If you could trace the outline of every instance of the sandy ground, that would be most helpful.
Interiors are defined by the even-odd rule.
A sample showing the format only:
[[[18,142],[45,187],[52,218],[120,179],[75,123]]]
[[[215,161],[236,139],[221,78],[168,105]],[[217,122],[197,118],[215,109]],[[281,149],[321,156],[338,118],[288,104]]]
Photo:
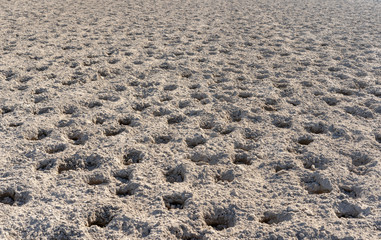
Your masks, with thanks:
[[[128,0],[0,1],[0,239],[11,239],[304,239],[381,239],[381,1],[233,0],[134,1]]]

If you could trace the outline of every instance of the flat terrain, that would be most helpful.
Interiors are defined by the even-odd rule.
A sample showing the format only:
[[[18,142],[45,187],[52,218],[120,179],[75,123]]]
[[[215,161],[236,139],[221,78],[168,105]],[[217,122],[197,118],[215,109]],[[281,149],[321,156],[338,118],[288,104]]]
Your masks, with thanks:
[[[51,240],[126,239],[381,239],[381,2],[376,0],[313,0],[191,0],[123,0],[68,0],[0,1],[0,239],[47,239]]]

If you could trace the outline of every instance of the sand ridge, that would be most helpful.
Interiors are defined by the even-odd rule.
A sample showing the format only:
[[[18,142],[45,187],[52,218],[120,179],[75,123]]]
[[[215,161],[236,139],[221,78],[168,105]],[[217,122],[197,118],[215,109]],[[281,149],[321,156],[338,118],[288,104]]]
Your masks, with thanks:
[[[310,1],[298,0],[276,1],[220,0],[170,1],[166,0],[132,1],[107,0],[101,1],[8,1],[0,0],[0,211],[0,235],[2,239],[318,239],[381,239],[381,169],[380,165],[381,147],[381,3],[377,1]]]

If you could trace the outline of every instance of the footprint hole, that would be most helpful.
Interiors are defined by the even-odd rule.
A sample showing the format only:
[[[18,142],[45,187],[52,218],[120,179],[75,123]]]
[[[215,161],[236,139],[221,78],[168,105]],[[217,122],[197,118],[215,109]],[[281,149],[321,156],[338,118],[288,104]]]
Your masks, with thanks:
[[[172,137],[168,135],[161,135],[156,137],[155,138],[155,143],[158,144],[165,144],[169,143],[172,139]]]
[[[360,152],[356,152],[351,155],[352,163],[353,165],[357,167],[361,166],[366,165],[372,161],[372,158],[370,157],[366,154]]]
[[[265,212],[263,216],[259,221],[261,223],[270,224],[268,225],[277,224],[286,221],[291,220],[291,215],[288,213],[267,211],[268,212]]]
[[[101,207],[103,208],[99,208],[91,213],[92,214],[89,214],[87,221],[87,225],[88,227],[95,226],[102,228],[106,227],[111,221],[114,217],[114,215],[111,209],[112,208],[106,207]]]
[[[121,170],[119,171],[114,174],[114,178],[120,182],[122,183],[126,183],[130,182],[133,176],[132,177],[132,172],[128,170]]]
[[[121,125],[130,126],[132,123],[133,119],[130,117],[125,117],[118,119],[118,123]]]
[[[322,134],[327,132],[327,128],[325,124],[321,122],[317,123],[313,123],[309,124],[304,128],[309,132],[315,134]]]
[[[201,135],[197,135],[197,136],[189,138],[186,138],[186,143],[189,148],[194,148],[199,145],[205,144],[207,142],[206,138],[205,138]]]
[[[308,145],[314,141],[314,139],[310,136],[300,136],[302,137],[298,138],[297,142],[302,145]]]
[[[248,154],[241,152],[243,153],[238,153],[234,155],[234,159],[233,162],[234,164],[238,164],[251,165],[251,160],[248,156]]]
[[[233,170],[229,170],[221,173],[218,173],[215,177],[215,179],[217,183],[222,182],[232,182],[235,178],[235,176]]]
[[[166,181],[170,183],[180,182],[184,182],[185,176],[185,170],[183,166],[181,165],[178,166],[174,168],[169,169],[165,174]]]
[[[15,191],[12,189],[7,189],[7,190],[0,192],[0,203],[9,205],[13,205],[14,204],[16,200],[15,199]]]
[[[51,154],[55,154],[61,152],[62,152],[68,147],[64,144],[59,144],[55,145],[50,145],[45,148],[46,153]]]
[[[223,208],[216,208],[209,211],[204,214],[204,220],[206,224],[207,225],[218,231],[221,231],[228,228],[233,227],[234,227],[235,223],[235,216],[234,212]]]
[[[123,128],[111,127],[104,130],[104,132],[105,136],[109,137],[118,135],[125,131],[125,129]]]
[[[138,150],[132,149],[131,148],[123,157],[123,161],[121,162],[125,165],[128,165],[137,163],[141,163],[143,160],[144,156],[143,152]]]
[[[171,124],[175,124],[183,122],[185,119],[185,117],[181,115],[175,115],[173,116],[172,116],[167,119],[167,123],[171,125]]]
[[[184,207],[185,201],[190,197],[188,196],[183,194],[175,193],[175,194],[163,196],[163,201],[165,206],[168,210],[175,209],[183,209]]]
[[[74,171],[81,169],[84,167],[83,164],[84,166],[83,162],[76,158],[72,157],[64,159],[64,161],[58,165],[58,169],[57,169],[59,174],[61,174],[67,171],[73,170]]]
[[[130,196],[134,195],[138,187],[136,184],[127,184],[129,185],[125,185],[120,187],[116,190],[116,195],[120,197]]]
[[[71,143],[75,145],[81,145],[85,144],[86,140],[87,142],[88,137],[86,135],[79,131],[73,131],[69,133],[68,134],[67,136],[70,141],[71,139]]]
[[[87,177],[87,179],[86,179],[88,184],[91,185],[99,185],[109,183],[109,179],[104,176],[101,174],[94,174],[92,175]]]

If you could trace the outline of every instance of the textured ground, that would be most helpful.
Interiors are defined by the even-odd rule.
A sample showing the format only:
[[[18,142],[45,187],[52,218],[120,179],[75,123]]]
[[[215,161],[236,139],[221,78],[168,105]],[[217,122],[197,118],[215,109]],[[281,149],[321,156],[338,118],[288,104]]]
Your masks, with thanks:
[[[9,1],[0,1],[0,239],[254,239],[381,239],[381,1],[235,0],[185,0],[181,1],[155,0]]]

